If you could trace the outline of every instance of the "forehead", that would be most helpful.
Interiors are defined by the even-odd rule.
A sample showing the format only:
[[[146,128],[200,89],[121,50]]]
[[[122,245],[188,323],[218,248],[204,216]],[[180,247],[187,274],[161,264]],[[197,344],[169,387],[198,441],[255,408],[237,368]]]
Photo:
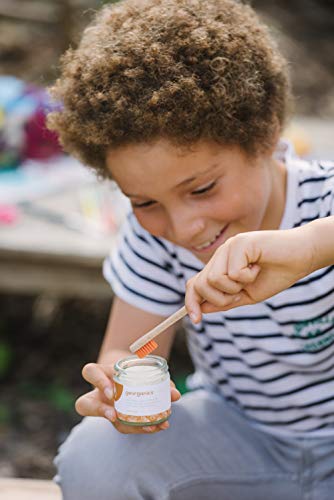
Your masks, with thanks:
[[[188,148],[176,146],[165,140],[160,140],[150,144],[143,143],[125,146],[109,151],[107,157],[107,164],[112,176],[121,187],[123,183],[134,185],[156,179],[160,182],[178,184],[190,177],[196,177],[210,171],[210,167],[219,165],[223,168],[227,168],[233,163],[245,161],[245,155],[239,147],[228,147],[209,142],[200,142]]]

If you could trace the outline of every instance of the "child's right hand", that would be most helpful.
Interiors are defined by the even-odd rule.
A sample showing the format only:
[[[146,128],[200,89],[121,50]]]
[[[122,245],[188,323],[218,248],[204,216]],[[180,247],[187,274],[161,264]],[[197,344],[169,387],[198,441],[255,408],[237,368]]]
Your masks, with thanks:
[[[234,307],[254,304],[270,297],[289,287],[297,281],[312,271],[314,258],[314,245],[312,241],[312,229],[309,224],[298,228],[287,230],[258,231],[242,233],[232,237],[217,249],[210,260],[201,271],[187,282],[185,305],[194,324],[200,321],[203,313],[226,311]]]
[[[83,416],[98,416],[107,418],[120,433],[127,434],[138,434],[155,433],[167,429],[169,425],[168,421],[162,423],[157,425],[149,426],[133,426],[124,424],[117,420],[116,413],[114,406],[114,397],[113,368],[110,364],[87,363],[84,367],[82,371],[83,378],[88,382],[94,386],[94,389],[78,398],[75,405],[76,411]],[[181,396],[179,392],[175,387],[175,385],[171,380],[171,398],[172,402],[177,401]]]

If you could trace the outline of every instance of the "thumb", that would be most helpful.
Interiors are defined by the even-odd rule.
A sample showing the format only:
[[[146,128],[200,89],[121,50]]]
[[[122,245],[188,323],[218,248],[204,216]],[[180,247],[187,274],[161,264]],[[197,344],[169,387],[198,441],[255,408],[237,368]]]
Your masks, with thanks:
[[[250,305],[254,304],[254,300],[251,299],[248,293],[244,290],[242,290],[232,298],[230,302],[225,306],[220,308],[219,310],[222,311],[227,311],[234,308],[246,305]],[[214,311],[209,311],[212,312]]]
[[[195,289],[190,279],[188,285],[186,289],[185,300],[185,305],[187,312],[191,319],[192,323],[197,323],[201,321],[202,317],[201,304],[203,301],[203,297],[201,297]]]
[[[234,275],[230,277],[235,280],[244,285],[247,284],[253,283],[256,279],[261,269],[260,265],[255,264],[251,264],[234,273],[231,273]]]
[[[225,295],[226,299],[226,305],[217,306],[212,304],[209,302],[205,301],[201,306],[201,310],[203,314],[218,312],[225,310],[226,310],[226,306],[231,308],[235,301],[239,302],[240,300],[240,292],[238,295],[232,296]],[[240,305],[238,304],[236,303],[236,305]]]

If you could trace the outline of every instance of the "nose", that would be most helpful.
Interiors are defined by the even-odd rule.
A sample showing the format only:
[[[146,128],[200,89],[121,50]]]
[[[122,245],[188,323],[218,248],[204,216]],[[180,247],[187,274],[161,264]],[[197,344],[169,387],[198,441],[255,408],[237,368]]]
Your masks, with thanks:
[[[197,237],[205,228],[205,220],[190,207],[186,209],[184,207],[179,210],[175,206],[168,214],[168,227],[167,229],[168,235],[167,239],[173,241],[182,246],[188,246],[198,239]]]

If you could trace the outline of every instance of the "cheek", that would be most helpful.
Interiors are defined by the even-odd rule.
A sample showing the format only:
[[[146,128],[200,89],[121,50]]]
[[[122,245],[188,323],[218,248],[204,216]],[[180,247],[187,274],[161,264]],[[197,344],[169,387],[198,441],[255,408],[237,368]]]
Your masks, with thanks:
[[[262,190],[257,187],[251,191],[249,191],[245,197],[244,204],[245,216],[246,221],[247,219],[248,230],[259,230],[266,212],[267,207],[269,198],[269,193],[267,189],[266,190],[264,185]]]
[[[150,233],[155,236],[163,236],[165,229],[165,223],[161,214],[160,215],[154,211],[146,212],[142,210],[137,210],[135,209],[133,210],[140,225]]]
[[[230,222],[244,217],[250,212],[251,208],[251,200],[243,192],[238,190],[234,190],[227,196],[222,197],[218,198],[215,202],[211,204],[210,209],[212,215],[217,216],[222,219]]]
[[[263,217],[267,203],[267,191],[256,189],[247,189],[237,190],[232,191],[229,197],[222,202],[218,202],[212,207],[214,213],[223,219],[232,222],[240,222],[255,229],[259,226]]]

